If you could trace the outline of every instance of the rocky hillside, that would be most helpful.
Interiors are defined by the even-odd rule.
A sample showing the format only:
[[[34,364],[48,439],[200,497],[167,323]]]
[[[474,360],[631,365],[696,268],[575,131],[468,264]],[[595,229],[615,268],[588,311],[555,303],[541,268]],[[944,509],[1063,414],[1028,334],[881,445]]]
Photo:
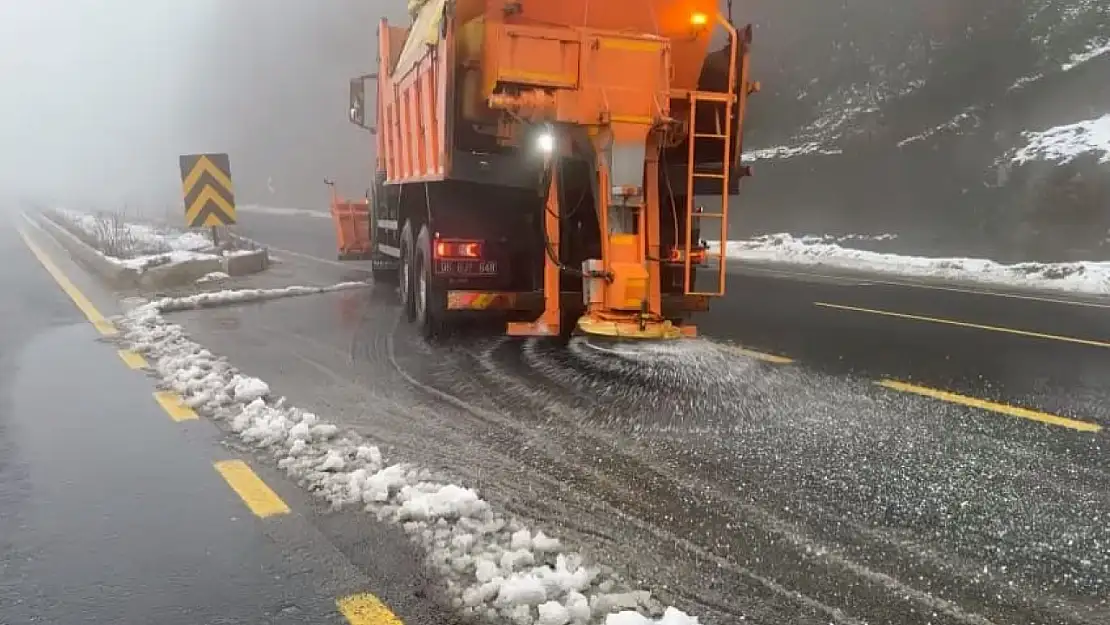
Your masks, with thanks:
[[[765,89],[753,102],[745,148],[757,171],[739,200],[732,237],[770,231],[804,233],[893,232],[907,252],[988,255],[1002,259],[1108,257],[1102,245],[1110,225],[1110,160],[1097,150],[1056,158],[1013,159],[1017,151],[1036,138],[1022,133],[1099,118],[1110,112],[1110,4],[1102,0],[937,0],[926,2],[867,0],[777,2],[761,0],[743,3],[757,27],[755,66]]]

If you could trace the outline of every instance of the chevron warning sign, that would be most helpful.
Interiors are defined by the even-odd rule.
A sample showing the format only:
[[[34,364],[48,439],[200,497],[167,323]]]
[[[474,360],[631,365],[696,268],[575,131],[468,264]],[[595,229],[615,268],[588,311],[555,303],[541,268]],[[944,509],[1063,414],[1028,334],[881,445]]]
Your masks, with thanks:
[[[179,157],[184,196],[186,226],[192,228],[235,225],[236,215],[229,156],[225,153],[218,154],[203,154],[183,155]]]

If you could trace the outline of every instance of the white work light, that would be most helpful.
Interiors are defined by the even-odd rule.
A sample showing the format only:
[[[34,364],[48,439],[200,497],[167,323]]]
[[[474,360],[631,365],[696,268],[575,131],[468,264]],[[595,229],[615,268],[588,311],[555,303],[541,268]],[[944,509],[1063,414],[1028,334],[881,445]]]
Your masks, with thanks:
[[[555,143],[555,139],[552,133],[548,132],[543,132],[537,136],[537,147],[540,152],[544,154],[550,154],[554,151]]]

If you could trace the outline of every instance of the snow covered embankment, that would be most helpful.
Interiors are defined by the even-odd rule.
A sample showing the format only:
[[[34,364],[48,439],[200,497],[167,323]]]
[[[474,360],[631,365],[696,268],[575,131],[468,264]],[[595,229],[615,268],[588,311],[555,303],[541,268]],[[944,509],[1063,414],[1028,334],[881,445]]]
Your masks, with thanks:
[[[1020,263],[1007,265],[985,259],[963,258],[933,258],[882,253],[846,248],[820,237],[797,237],[784,233],[760,236],[749,240],[727,242],[726,256],[731,259],[814,266],[824,266],[882,274],[911,277],[937,278],[956,281],[968,281],[1007,287],[1033,288],[1101,295],[1110,293],[1110,262]]]
[[[162,312],[358,287],[363,283],[346,283],[323,289],[300,287],[270,290],[228,291],[157,300],[131,309],[120,322],[122,337],[131,348],[147,356],[165,386],[181,394],[187,404],[199,412],[223,422],[245,442],[274,455],[280,467],[303,486],[337,507],[356,506],[376,515],[379,519],[401,524],[408,535],[427,551],[431,569],[441,576],[453,607],[471,620],[522,625],[698,625],[698,620],[670,606],[663,611],[647,591],[628,591],[619,579],[603,574],[600,568],[587,564],[581,555],[565,550],[561,542],[499,513],[473,489],[439,481],[428,471],[406,463],[388,464],[379,449],[310,413],[289,405],[284,398],[274,398],[264,381],[244,375],[206,349],[190,340],[181,326],[167,321]],[[662,615],[653,619],[642,614]]]
[[[153,267],[198,260],[209,260],[254,253],[250,250],[217,250],[209,235],[194,231],[180,231],[154,227],[146,224],[131,223],[116,215],[98,215],[58,209],[51,212],[52,216],[61,221],[76,235],[99,252],[107,260],[118,266],[142,272]]]

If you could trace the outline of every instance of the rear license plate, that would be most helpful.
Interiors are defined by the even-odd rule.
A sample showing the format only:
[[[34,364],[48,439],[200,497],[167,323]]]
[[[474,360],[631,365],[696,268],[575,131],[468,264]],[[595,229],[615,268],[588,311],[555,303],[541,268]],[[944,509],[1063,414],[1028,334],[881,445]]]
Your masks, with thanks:
[[[467,276],[483,276],[496,275],[498,271],[496,261],[488,260],[439,260],[436,265],[438,274],[458,275]]]

